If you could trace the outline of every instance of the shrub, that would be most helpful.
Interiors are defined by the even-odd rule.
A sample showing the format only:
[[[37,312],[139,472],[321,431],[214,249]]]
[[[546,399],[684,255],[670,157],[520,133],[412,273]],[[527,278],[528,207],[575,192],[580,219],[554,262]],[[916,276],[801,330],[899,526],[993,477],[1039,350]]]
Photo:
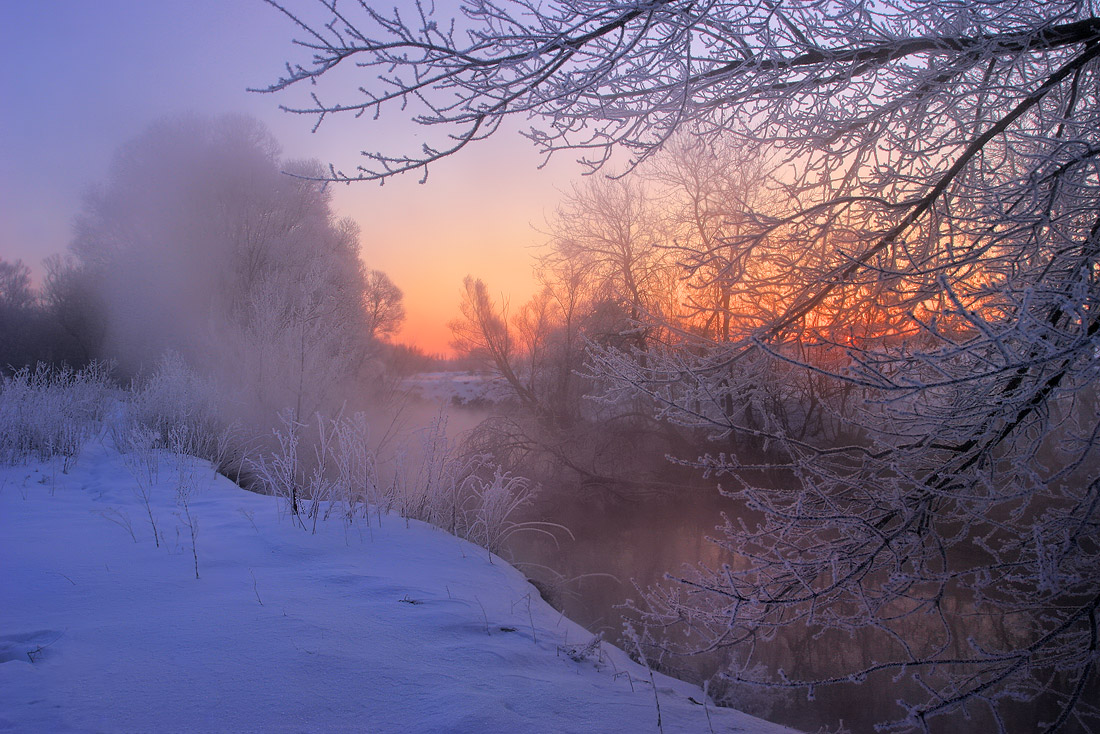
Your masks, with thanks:
[[[87,439],[96,433],[108,409],[112,393],[109,365],[94,362],[80,370],[64,367],[51,367],[41,363],[33,369],[25,366],[9,377],[0,377],[0,463],[15,464],[32,459],[44,461],[56,456],[63,456],[64,471],[68,471]]]
[[[159,359],[152,375],[142,382],[132,385],[126,413],[127,424],[114,434],[119,451],[128,452],[137,448],[133,443],[135,436],[147,436],[149,445],[141,448],[167,448],[211,461],[217,470],[225,473],[231,467],[241,466],[246,451],[245,442],[238,425],[227,420],[222,409],[223,399],[215,385],[192,370],[176,352],[167,351]],[[185,445],[178,445],[182,439]]]

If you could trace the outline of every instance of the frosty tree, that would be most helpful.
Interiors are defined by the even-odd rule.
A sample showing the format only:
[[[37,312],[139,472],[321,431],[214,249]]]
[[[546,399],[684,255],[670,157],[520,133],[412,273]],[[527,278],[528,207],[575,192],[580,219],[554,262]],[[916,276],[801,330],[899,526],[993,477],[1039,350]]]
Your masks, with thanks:
[[[766,449],[765,462],[787,473],[782,489],[758,487],[736,452],[720,450],[699,460],[743,497],[751,514],[727,527],[722,541],[744,560],[737,567],[703,570],[656,602],[655,619],[693,627],[703,648],[738,647],[749,670],[757,642],[793,626],[824,634],[852,635],[869,654],[838,676],[791,670],[773,684],[800,687],[894,676],[915,682],[894,727],[928,729],[945,714],[975,715],[1006,729],[1005,716],[1050,730],[1096,727],[1100,545],[1097,376],[1100,321],[1100,19],[1092,1],[916,2],[673,0],[506,2],[467,0],[455,16],[322,2],[318,18],[272,2],[302,27],[302,45],[312,56],[268,89],[289,94],[308,84],[309,95],[288,110],[317,117],[406,113],[440,136],[413,153],[367,151],[364,165],[349,173],[331,167],[331,179],[377,179],[426,167],[496,132],[509,116],[535,120],[527,134],[542,151],[577,150],[588,169],[640,165],[680,130],[709,141],[757,148],[772,163],[768,213],[744,212],[716,243],[681,251],[682,267],[746,298],[721,307],[722,339],[696,337],[635,351],[594,350],[594,369],[622,388],[649,395],[668,420],[705,429],[728,450],[749,435]],[[758,399],[769,364],[832,380],[859,399],[830,407],[850,441],[791,436],[783,399]]]
[[[100,336],[99,353],[117,360],[121,369],[134,375],[154,364],[165,350],[174,351],[231,390],[235,410],[263,424],[284,407],[293,407],[295,419],[306,421],[318,410],[337,410],[348,394],[360,391],[378,336],[393,328],[402,316],[401,293],[382,273],[365,274],[358,255],[358,229],[348,220],[338,221],[331,211],[328,193],[315,183],[282,175],[284,167],[305,173],[323,170],[316,163],[281,161],[272,135],[254,120],[229,116],[220,118],[187,117],[160,121],[118,151],[106,182],[88,195],[72,245],[74,262],[58,262],[51,268],[50,289],[58,313],[86,337]],[[87,311],[100,315],[103,324],[89,319]]]

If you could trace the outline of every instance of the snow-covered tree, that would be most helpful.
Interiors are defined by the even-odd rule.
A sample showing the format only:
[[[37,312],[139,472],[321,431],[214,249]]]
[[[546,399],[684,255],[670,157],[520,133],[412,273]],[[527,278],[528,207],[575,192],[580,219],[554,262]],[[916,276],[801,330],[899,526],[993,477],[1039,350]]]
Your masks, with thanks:
[[[194,368],[224,385],[248,421],[272,421],[279,410],[290,407],[296,420],[308,421],[317,409],[338,410],[347,397],[365,392],[359,381],[377,330],[390,328],[400,313],[401,292],[390,284],[380,312],[367,313],[368,281],[358,253],[358,230],[352,222],[334,217],[328,192],[308,178],[321,170],[316,163],[282,161],[272,135],[255,120],[237,117],[210,118],[192,117],[160,121],[118,152],[107,182],[89,195],[71,248],[77,262],[68,269],[86,285],[90,275],[105,316],[104,352],[132,374],[152,366],[166,348],[176,351]]]
[[[683,253],[683,263],[729,261],[710,277],[766,301],[767,319],[730,324],[730,335],[636,352],[595,350],[592,368],[624,388],[650,395],[668,420],[709,429],[714,439],[757,438],[787,475],[783,487],[759,487],[734,452],[704,456],[699,464],[722,476],[752,512],[728,525],[721,541],[744,561],[736,567],[702,570],[655,604],[657,619],[691,627],[703,648],[738,646],[746,670],[753,668],[755,644],[793,626],[859,640],[867,655],[845,660],[842,675],[797,668],[775,685],[797,686],[898,677],[915,680],[896,727],[929,729],[941,714],[980,715],[989,726],[1095,727],[1100,599],[1100,422],[1096,394],[1100,332],[1100,20],[1096,3],[1075,0],[982,2],[815,0],[794,3],[729,0],[518,1],[466,0],[457,19],[432,16],[424,5],[408,13],[335,6],[320,20],[271,2],[301,23],[311,57],[269,88],[289,95],[309,83],[311,96],[289,109],[319,118],[407,111],[441,136],[413,153],[368,151],[367,164],[347,173],[332,167],[331,179],[375,179],[426,167],[496,132],[510,116],[535,119],[527,134],[544,153],[577,148],[590,168],[637,165],[682,130],[710,143],[731,139],[763,150],[772,170],[767,212],[750,212],[711,244],[701,239]],[[779,421],[750,419],[726,397],[750,395],[773,370],[770,365],[812,372],[856,391],[859,407],[838,414],[851,427],[849,443],[795,436]],[[362,77],[351,86],[334,71],[353,64]]]
[[[665,238],[653,203],[640,178],[588,179],[583,186],[575,186],[559,206],[550,223],[552,234],[550,250],[543,258],[543,267],[561,267],[566,262],[582,270],[598,300],[619,307],[626,320],[615,329],[643,348],[648,340],[646,331],[640,324],[663,312],[661,298],[669,292],[670,259],[667,250],[659,248]]]

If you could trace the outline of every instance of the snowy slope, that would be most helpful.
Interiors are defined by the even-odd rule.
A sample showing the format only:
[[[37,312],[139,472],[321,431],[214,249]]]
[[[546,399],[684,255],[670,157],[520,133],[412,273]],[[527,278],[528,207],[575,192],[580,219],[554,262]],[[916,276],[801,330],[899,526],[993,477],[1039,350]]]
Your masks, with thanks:
[[[186,459],[183,476],[195,482],[190,510],[198,528],[196,543],[200,579],[196,580],[190,538],[174,488],[180,474],[165,454],[150,507],[165,539],[158,549],[135,480],[115,451],[93,441],[68,476],[43,464],[0,468],[0,731],[57,732],[657,732],[657,712],[648,672],[611,647],[575,661],[563,648],[582,647],[592,637],[544,603],[519,572],[477,547],[425,525],[393,516],[349,526],[335,519],[319,523],[316,535],[294,526],[276,500],[242,491],[197,460]],[[701,706],[699,689],[656,675],[664,732],[710,732],[729,731],[766,733],[788,731],[738,712]]]

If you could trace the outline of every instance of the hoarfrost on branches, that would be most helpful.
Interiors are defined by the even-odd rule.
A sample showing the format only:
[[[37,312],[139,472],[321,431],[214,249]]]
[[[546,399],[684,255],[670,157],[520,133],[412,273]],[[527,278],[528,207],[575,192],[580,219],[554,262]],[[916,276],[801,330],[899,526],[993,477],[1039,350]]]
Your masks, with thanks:
[[[721,542],[743,560],[736,568],[704,569],[651,601],[654,621],[692,626],[702,649],[738,646],[749,670],[757,642],[803,624],[815,635],[852,634],[870,653],[841,676],[782,677],[774,685],[793,688],[906,675],[917,684],[895,729],[927,729],[940,714],[981,715],[1002,729],[1015,701],[1028,701],[1047,730],[1096,726],[1100,546],[1097,372],[1100,349],[1100,20],[1093,2],[739,2],[728,0],[501,2],[467,0],[453,23],[418,5],[412,13],[322,3],[328,16],[318,23],[272,1],[301,25],[312,62],[294,66],[266,91],[287,92],[314,81],[308,103],[291,109],[317,118],[410,112],[417,123],[445,131],[441,142],[412,153],[367,152],[367,163],[349,175],[331,167],[333,179],[378,179],[426,167],[496,132],[510,115],[534,120],[527,134],[544,153],[577,149],[590,171],[615,162],[616,149],[628,152],[627,170],[639,166],[682,130],[709,144],[737,144],[769,162],[768,206],[744,211],[717,236],[673,243],[684,277],[725,294],[710,307],[722,333],[670,329],[662,342],[590,349],[590,370],[613,385],[647,396],[662,418],[707,431],[716,445],[696,463],[719,476],[752,512],[726,526]],[[831,416],[827,433],[793,430],[791,415],[814,408]],[[325,83],[352,64],[366,77],[357,92]],[[761,467],[786,478],[782,488],[760,486]]]

